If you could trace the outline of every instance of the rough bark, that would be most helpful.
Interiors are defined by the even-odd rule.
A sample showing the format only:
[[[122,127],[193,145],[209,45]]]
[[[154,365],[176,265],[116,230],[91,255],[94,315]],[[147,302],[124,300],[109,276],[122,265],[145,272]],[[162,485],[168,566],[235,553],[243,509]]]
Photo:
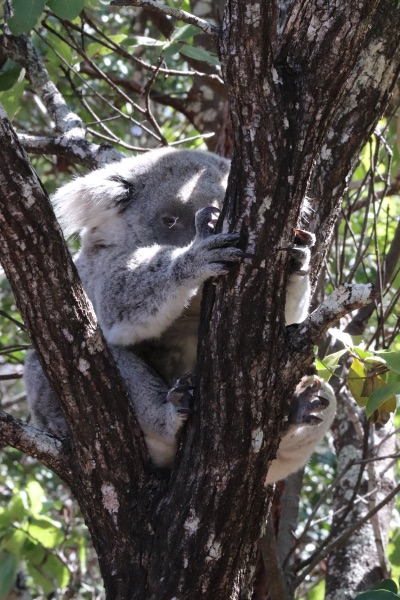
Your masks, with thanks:
[[[113,572],[112,579],[126,581],[126,576],[121,574],[126,558],[131,517],[135,496],[144,476],[143,460],[144,452],[140,432],[128,403],[125,390],[96,322],[93,310],[85,295],[45,193],[2,109],[0,116],[1,157],[0,176],[1,187],[0,234],[1,262],[16,293],[16,299],[42,363],[60,400],[68,422],[71,426],[69,444],[44,435],[41,440],[28,426],[1,414],[3,440],[37,456],[64,479],[76,495],[92,534],[93,541],[99,555]],[[109,545],[109,539],[120,539],[120,544]],[[34,439],[29,449],[29,435]],[[125,439],[124,446],[118,442]]]
[[[395,440],[393,435],[386,439],[389,427],[375,431],[373,427],[369,433],[364,416],[346,392],[342,389],[340,407],[334,429],[339,473],[344,471],[354,460],[361,460],[368,455],[368,445],[379,447],[376,458],[388,455],[388,459],[352,466],[346,473],[335,493],[333,506],[334,516],[330,529],[338,536],[347,530],[349,526],[357,522],[374,506],[384,499],[394,489],[393,455],[395,448]],[[338,548],[334,548],[327,558],[326,600],[351,600],[356,594],[371,588],[385,578],[390,578],[385,555],[385,550],[388,540],[388,525],[394,502],[393,498],[381,511],[360,527],[342,544]]]
[[[284,310],[286,259],[281,249],[290,240],[315,162],[347,88],[351,96],[349,77],[356,65],[367,68],[360,58],[367,30],[373,30],[378,10],[385,10],[386,2],[366,0],[348,4],[294,1],[285,25],[278,29],[279,11],[278,3],[226,1],[220,52],[234,124],[235,153],[223,228],[241,231],[248,255],[238,274],[207,288],[207,298],[203,308],[203,336],[199,350],[199,387],[195,414],[189,423],[181,452],[170,477],[163,480],[145,469],[137,429],[88,304],[84,298],[47,205],[26,186],[33,176],[5,120],[3,133],[2,188],[14,192],[4,198],[4,241],[1,246],[21,309],[71,425],[70,458],[74,475],[66,478],[80,504],[93,537],[109,599],[236,598],[245,594],[256,552],[257,541],[268,510],[270,495],[264,486],[266,466],[276,450],[287,416],[292,392],[305,367],[312,361],[312,342],[317,334],[315,318],[298,331],[284,327]],[[366,109],[363,119],[367,131],[377,119],[377,112]],[[393,78],[398,69],[398,57],[390,57]],[[7,175],[14,159],[18,165],[11,180]],[[345,135],[339,121],[336,135]],[[43,320],[50,313],[55,323]],[[74,364],[73,377],[67,375]]]

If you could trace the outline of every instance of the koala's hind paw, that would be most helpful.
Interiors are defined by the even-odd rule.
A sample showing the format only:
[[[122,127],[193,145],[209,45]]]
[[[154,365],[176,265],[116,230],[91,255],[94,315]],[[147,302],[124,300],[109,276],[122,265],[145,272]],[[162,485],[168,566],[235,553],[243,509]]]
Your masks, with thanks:
[[[317,414],[326,410],[330,405],[329,399],[321,395],[321,381],[317,379],[304,378],[300,385],[300,391],[296,392],[293,397],[289,419],[289,424],[308,424],[312,426],[317,426],[324,420]]]
[[[191,411],[193,403],[193,393],[195,382],[195,377],[193,373],[187,373],[178,379],[174,385],[169,391],[167,395],[167,401],[174,405],[178,414],[185,419],[187,418]]]
[[[291,273],[300,272],[305,268],[308,268],[308,265],[310,257],[310,249],[315,243],[316,237],[313,233],[297,229],[294,229],[295,237],[293,243],[283,250],[288,250],[290,261],[290,269]]]
[[[313,233],[305,231],[305,230],[294,229],[295,237],[294,244],[297,245],[301,246],[312,247],[315,243],[316,237]]]

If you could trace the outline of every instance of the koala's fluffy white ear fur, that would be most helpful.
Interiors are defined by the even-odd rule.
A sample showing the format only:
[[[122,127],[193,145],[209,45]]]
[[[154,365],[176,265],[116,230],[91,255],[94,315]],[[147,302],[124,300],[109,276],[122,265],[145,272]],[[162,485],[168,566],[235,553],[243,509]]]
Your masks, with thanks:
[[[102,169],[95,171],[86,176],[78,177],[59,189],[51,199],[57,216],[67,237],[87,227],[95,227],[118,212],[117,200],[121,193],[121,184],[111,178],[116,170],[115,165],[110,165]]]

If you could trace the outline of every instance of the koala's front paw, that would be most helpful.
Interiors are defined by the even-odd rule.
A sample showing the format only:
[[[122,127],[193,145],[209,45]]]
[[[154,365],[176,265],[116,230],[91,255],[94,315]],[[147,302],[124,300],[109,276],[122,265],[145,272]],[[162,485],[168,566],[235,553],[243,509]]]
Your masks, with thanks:
[[[244,251],[235,246],[240,243],[240,235],[235,233],[230,234],[224,233],[219,233],[200,240],[196,239],[187,255],[190,260],[186,263],[184,272],[189,270],[187,277],[193,277],[195,274],[195,278],[204,281],[209,278],[228,273],[237,268],[239,261],[244,257]]]
[[[187,373],[177,380],[174,385],[169,391],[167,395],[167,401],[171,403],[175,408],[181,420],[186,420],[191,411],[193,403],[193,392],[195,384],[195,378],[193,373]]]
[[[289,254],[290,264],[290,273],[298,273],[308,269],[310,258],[310,248],[315,244],[316,236],[312,233],[294,228],[295,238],[293,242],[287,249]]]
[[[313,377],[305,377],[299,384],[293,397],[289,419],[289,424],[307,424],[312,426],[316,426],[323,422],[323,417],[326,410],[330,407],[332,398],[330,391],[328,394],[326,387],[322,387],[321,380]]]

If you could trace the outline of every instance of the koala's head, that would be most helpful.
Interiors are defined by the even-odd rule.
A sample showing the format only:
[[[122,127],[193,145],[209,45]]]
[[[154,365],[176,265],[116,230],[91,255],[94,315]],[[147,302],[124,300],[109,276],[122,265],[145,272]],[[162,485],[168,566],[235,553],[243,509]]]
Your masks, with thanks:
[[[191,242],[195,235],[194,218],[197,210],[210,206],[221,207],[224,198],[229,168],[229,161],[210,153],[191,150],[175,150],[167,148],[153,151],[136,157],[128,158],[76,179],[59,189],[53,197],[54,205],[67,235],[79,231],[95,245],[124,244],[138,247],[155,243],[182,246]]]

